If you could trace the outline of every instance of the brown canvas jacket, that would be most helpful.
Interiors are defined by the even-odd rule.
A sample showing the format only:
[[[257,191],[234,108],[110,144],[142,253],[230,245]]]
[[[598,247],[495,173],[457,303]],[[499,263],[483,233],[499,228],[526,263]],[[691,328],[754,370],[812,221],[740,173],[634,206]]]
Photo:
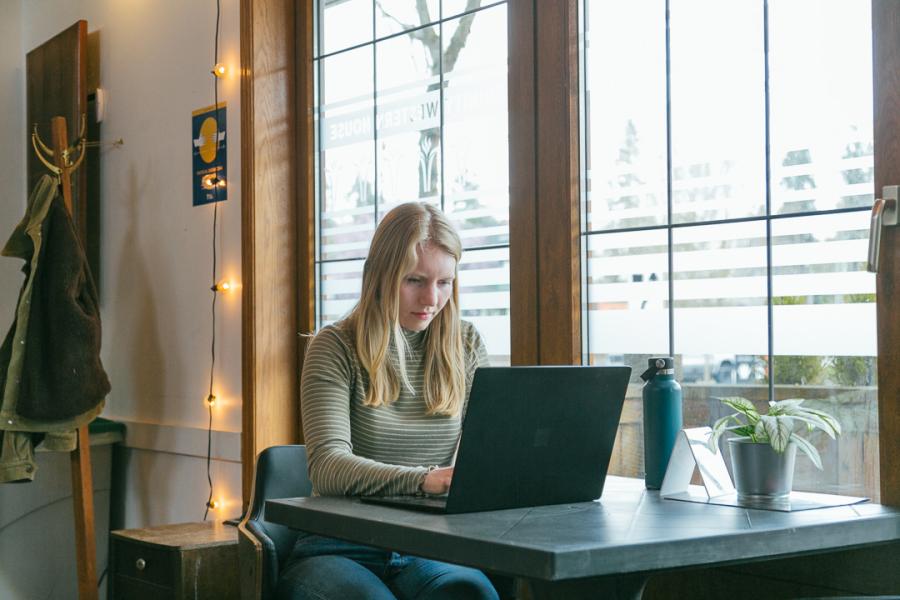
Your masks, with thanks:
[[[14,322],[0,349],[0,390],[3,394],[0,409],[0,430],[26,432],[60,432],[74,429],[91,421],[102,409],[110,385],[100,359],[101,328],[97,294],[83,249],[52,177],[44,176],[31,194],[24,217],[13,232],[1,254],[23,259],[25,280],[20,293]]]

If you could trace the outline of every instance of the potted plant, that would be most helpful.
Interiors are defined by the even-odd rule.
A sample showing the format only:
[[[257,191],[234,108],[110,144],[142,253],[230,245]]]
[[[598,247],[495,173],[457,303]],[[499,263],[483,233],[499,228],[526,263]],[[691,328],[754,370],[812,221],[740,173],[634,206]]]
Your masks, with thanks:
[[[841,426],[835,417],[823,411],[802,406],[804,399],[794,399],[770,401],[767,413],[762,415],[749,400],[741,397],[720,398],[720,402],[737,411],[717,420],[713,426],[708,443],[711,451],[718,452],[718,439],[727,431],[736,436],[729,439],[734,484],[739,496],[778,498],[787,496],[791,492],[795,456],[798,448],[809,457],[818,469],[822,469],[821,457],[815,446],[795,430],[797,423],[805,424],[808,432],[817,429],[823,430],[833,439],[841,433]]]

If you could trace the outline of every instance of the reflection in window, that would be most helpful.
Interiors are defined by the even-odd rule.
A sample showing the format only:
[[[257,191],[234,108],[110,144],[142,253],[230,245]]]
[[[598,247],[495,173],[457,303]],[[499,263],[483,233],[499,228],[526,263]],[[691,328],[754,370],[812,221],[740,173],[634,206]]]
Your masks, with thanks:
[[[827,465],[824,472],[798,460],[795,488],[878,498],[877,389],[874,277],[864,271],[873,180],[871,16],[867,0],[669,0],[638,0],[624,4],[584,0],[585,187],[584,191],[584,347],[586,364],[630,364],[638,374],[652,355],[672,354],[685,392],[685,426],[707,425],[723,413],[714,398],[740,394],[762,405],[770,399],[802,398],[841,417],[847,432],[836,442],[814,437]],[[640,384],[635,378],[629,388],[612,471],[636,476],[643,474]]]
[[[317,214],[319,222],[317,251],[318,327],[342,318],[356,302],[359,293],[363,258],[378,220],[396,204],[417,200],[441,206],[459,229],[465,249],[459,275],[463,318],[474,322],[484,338],[493,363],[509,363],[509,237],[506,7],[505,3],[470,0],[319,0],[317,28]]]

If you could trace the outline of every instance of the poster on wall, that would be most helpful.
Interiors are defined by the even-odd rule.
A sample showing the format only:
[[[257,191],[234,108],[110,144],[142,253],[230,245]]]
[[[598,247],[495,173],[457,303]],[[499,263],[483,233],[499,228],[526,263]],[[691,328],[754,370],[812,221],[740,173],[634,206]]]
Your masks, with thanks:
[[[194,206],[227,200],[227,176],[226,167],[227,163],[226,140],[226,103],[222,102],[216,105],[196,110],[192,112],[193,195]]]

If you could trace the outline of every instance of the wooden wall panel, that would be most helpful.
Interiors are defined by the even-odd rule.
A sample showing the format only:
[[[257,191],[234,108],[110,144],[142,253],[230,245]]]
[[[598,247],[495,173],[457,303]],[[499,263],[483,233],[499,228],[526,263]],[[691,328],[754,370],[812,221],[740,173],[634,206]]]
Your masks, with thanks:
[[[87,22],[82,19],[26,54],[27,133],[29,137],[27,165],[27,194],[32,191],[41,177],[49,172],[36,156],[30,144],[30,137],[34,124],[43,141],[49,146],[51,142],[51,118],[59,116],[66,118],[68,144],[74,143],[81,133],[82,116],[87,112]],[[86,241],[86,169],[80,168],[72,173],[72,215],[80,238]]]
[[[893,304],[900,295],[900,227],[889,227],[882,230],[880,271],[877,277],[879,437],[881,503],[900,506],[900,469],[896,467],[900,454],[900,370],[897,366],[900,359],[900,317]],[[880,197],[883,186],[900,184],[900,4],[894,0],[874,0],[872,5],[874,89],[874,145],[875,195]]]
[[[298,438],[297,281],[297,190],[295,174],[297,139],[295,104],[296,75],[295,64],[295,3],[289,0],[241,0],[241,64],[242,252],[243,305],[242,348],[242,422],[243,497],[246,505],[250,495],[255,458],[259,451],[271,445],[296,442]]]

